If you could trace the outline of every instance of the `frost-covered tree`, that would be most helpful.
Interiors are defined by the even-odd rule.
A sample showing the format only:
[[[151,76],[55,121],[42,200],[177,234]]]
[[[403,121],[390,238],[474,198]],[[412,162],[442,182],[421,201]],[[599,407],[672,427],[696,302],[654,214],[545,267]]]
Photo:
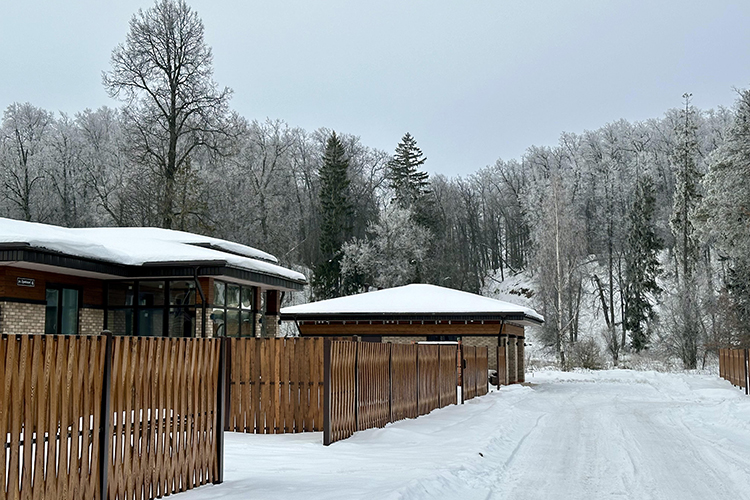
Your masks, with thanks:
[[[430,231],[415,222],[410,211],[393,204],[385,208],[378,221],[370,225],[369,238],[365,240],[355,240],[345,244],[343,248],[344,254],[342,265],[342,271],[350,293],[365,291],[368,285],[380,288],[387,288],[417,282],[419,275],[419,270],[425,258],[431,235]]]
[[[29,221],[44,220],[51,211],[49,200],[45,198],[46,167],[43,153],[47,145],[47,139],[55,122],[52,113],[27,103],[13,103],[5,110],[0,131],[0,171],[8,214]]]
[[[709,174],[705,177],[706,199],[701,211],[703,226],[707,239],[715,240],[717,247],[724,259],[728,261],[729,267],[725,280],[728,310],[724,313],[736,319],[726,324],[732,329],[735,341],[746,346],[750,345],[750,184],[748,180],[750,176],[750,90],[742,90],[736,106],[735,117],[724,142],[711,157]]]
[[[625,328],[630,334],[632,348],[638,353],[649,345],[649,324],[655,316],[652,300],[658,297],[661,290],[656,280],[660,272],[658,253],[661,247],[661,243],[655,232],[654,222],[655,200],[653,182],[650,176],[644,175],[637,183],[634,201],[629,214],[629,231],[625,255],[626,268],[625,311]]]
[[[676,181],[672,213],[670,224],[675,242],[677,289],[679,309],[673,329],[680,356],[686,368],[695,368],[697,364],[698,341],[701,330],[697,286],[695,274],[699,256],[700,243],[695,232],[694,222],[696,210],[700,203],[701,195],[699,190],[702,175],[697,166],[699,154],[695,111],[690,102],[691,94],[683,94],[685,105],[675,131],[677,141],[672,158]]]
[[[352,227],[352,207],[349,196],[350,181],[348,174],[349,161],[342,143],[334,131],[327,142],[322,164],[319,173],[321,222],[319,243],[321,260],[316,267],[313,278],[313,286],[317,298],[333,298],[343,294],[342,283],[341,262],[343,255],[342,245],[350,238]]]
[[[227,149],[225,142],[231,131],[227,116],[231,91],[227,88],[219,89],[213,79],[212,52],[204,38],[204,26],[197,14],[182,0],[158,0],[150,9],[140,11],[132,17],[125,43],[117,46],[112,53],[110,71],[103,74],[103,83],[110,96],[124,101],[123,114],[130,152],[135,161],[151,169],[157,200],[159,224],[166,228],[172,228],[179,217],[177,181],[181,178],[190,179],[191,160],[201,149],[221,153]]]

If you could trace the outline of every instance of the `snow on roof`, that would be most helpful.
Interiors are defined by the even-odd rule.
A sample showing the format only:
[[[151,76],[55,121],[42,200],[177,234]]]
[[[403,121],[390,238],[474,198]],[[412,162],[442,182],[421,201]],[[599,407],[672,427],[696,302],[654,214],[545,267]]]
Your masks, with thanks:
[[[24,244],[34,248],[44,249],[72,256],[131,266],[137,266],[150,264],[193,263],[199,262],[220,265],[277,276],[297,282],[306,282],[305,275],[277,265],[277,259],[268,253],[234,242],[177,231],[155,228],[71,228],[0,218],[0,244]]]
[[[411,284],[404,286],[364,293],[282,308],[281,314],[293,316],[337,314],[367,315],[433,314],[442,315],[459,315],[463,314],[480,315],[499,315],[522,314],[526,317],[541,323],[545,319],[533,309],[467,292],[426,284]]]

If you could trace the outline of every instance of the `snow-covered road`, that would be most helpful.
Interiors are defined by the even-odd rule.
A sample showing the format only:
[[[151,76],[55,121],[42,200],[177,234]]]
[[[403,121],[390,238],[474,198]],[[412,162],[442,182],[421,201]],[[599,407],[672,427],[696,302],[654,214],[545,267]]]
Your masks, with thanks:
[[[320,433],[272,436],[228,434],[224,485],[206,486],[179,496],[180,500],[211,499],[352,499],[356,498],[399,499],[455,498],[466,499],[750,499],[750,397],[713,376],[622,371],[583,373],[540,372],[529,378],[530,387],[511,386],[459,406],[450,406],[426,416],[359,433],[349,439],[323,448]]]

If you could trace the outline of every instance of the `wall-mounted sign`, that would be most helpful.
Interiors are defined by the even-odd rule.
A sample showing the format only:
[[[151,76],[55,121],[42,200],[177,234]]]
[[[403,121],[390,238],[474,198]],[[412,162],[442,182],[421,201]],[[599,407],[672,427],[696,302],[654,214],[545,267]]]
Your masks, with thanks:
[[[35,287],[35,279],[27,278],[23,278],[19,277],[18,279],[17,277],[17,284],[18,286],[31,287]]]

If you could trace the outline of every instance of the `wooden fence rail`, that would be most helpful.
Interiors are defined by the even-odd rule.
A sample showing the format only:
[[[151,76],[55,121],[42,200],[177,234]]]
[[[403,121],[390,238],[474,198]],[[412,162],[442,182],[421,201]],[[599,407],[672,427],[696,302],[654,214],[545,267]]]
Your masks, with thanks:
[[[102,336],[8,335],[0,337],[0,434],[3,438],[0,450],[0,499],[94,499],[127,500],[165,496],[202,484],[221,481],[221,432],[219,406],[221,387],[220,341],[208,339],[137,338]]]
[[[271,433],[285,433],[323,430],[323,340],[319,338],[285,338],[269,339],[243,338],[229,340],[228,389],[226,431],[266,434]]]
[[[719,354],[719,371],[720,377],[725,379],[734,385],[745,390],[746,395],[750,392],[750,351],[747,349],[720,349]]]
[[[419,344],[394,344],[325,340],[324,359],[325,400],[324,407],[324,445],[349,437],[356,431],[376,427],[405,418],[413,418],[431,411],[457,402],[458,359],[456,345]],[[464,381],[471,380],[473,395],[487,394],[487,348],[472,348],[472,360],[468,368],[464,368]]]

